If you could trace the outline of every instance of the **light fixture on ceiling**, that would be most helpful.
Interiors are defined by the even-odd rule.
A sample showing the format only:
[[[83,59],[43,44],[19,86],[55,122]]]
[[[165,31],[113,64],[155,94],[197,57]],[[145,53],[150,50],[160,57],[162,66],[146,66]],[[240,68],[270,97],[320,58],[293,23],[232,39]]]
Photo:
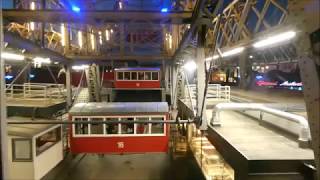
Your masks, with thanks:
[[[83,70],[89,68],[89,65],[76,65],[71,67],[73,68],[71,69],[76,70]]]
[[[61,45],[64,46],[65,46],[65,26],[63,23],[60,25],[61,37]]]
[[[72,11],[79,13],[81,9],[80,8],[80,7],[73,5],[72,7]]]
[[[238,47],[233,49],[222,53],[222,57],[227,57],[235,55],[240,53],[244,51],[245,48],[243,47]]]
[[[168,8],[163,8],[162,7],[161,12],[165,13],[168,12]]]
[[[205,59],[205,61],[210,61],[218,59],[220,57],[217,55],[215,55],[211,57]]]
[[[183,66],[184,69],[189,72],[194,72],[192,71],[196,70],[197,66],[195,62],[191,60],[189,61],[187,61]]]
[[[7,52],[3,52],[1,55],[1,58],[8,60],[10,60],[23,61],[25,58],[25,56],[17,54]]]
[[[78,44],[80,48],[80,50],[83,46],[83,42],[82,31],[78,31]]]
[[[279,43],[287,41],[294,38],[296,36],[296,32],[292,31],[286,31],[288,32],[281,33],[267,38],[259,41],[253,44],[253,47],[257,48],[261,48],[271,46],[275,44],[279,44]]]
[[[36,58],[33,58],[34,63],[46,64],[50,64],[51,62],[50,58],[34,57]]]

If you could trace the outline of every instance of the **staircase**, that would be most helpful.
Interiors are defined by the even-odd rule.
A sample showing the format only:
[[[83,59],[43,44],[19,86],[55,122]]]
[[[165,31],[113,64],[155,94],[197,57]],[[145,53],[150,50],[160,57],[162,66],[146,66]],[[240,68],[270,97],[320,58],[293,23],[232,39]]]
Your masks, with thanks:
[[[89,95],[88,88],[81,88],[77,96],[75,96],[74,103],[74,104],[81,103],[85,103],[89,102]]]
[[[89,98],[89,102],[100,102],[101,100],[100,91],[100,87],[98,71],[99,71],[98,69],[99,67],[97,65],[93,64],[91,65],[90,65],[88,69],[86,69],[87,84],[88,88]]]

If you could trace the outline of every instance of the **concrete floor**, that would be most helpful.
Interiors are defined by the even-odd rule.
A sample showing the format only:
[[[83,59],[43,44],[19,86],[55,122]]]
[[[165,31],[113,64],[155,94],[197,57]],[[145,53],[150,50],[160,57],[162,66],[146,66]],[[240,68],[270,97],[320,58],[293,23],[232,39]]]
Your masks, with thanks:
[[[200,169],[192,155],[193,154],[189,154],[185,157],[173,160],[169,154],[161,153],[147,153],[145,154],[112,155],[99,156],[92,154],[79,154],[77,157],[73,158],[69,156],[43,178],[41,180],[98,180],[102,179],[107,180],[200,180],[204,179]]]

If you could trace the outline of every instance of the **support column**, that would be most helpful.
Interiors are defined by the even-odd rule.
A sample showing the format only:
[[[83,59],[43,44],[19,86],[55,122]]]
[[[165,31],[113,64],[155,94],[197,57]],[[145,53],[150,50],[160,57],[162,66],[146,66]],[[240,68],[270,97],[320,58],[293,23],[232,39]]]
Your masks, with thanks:
[[[240,74],[240,81],[239,85],[241,89],[249,89],[251,84],[252,78],[252,63],[250,59],[248,57],[248,51],[245,50],[240,56],[239,58]]]
[[[177,107],[176,97],[177,89],[176,91],[177,85],[176,87],[177,83],[176,85],[177,79],[177,68],[175,64],[174,63],[171,67],[171,80],[172,78],[171,83],[171,97],[173,108],[176,109]]]
[[[7,173],[7,169],[8,165],[7,166],[8,159],[8,155],[7,148],[8,150],[7,137],[7,126],[6,119],[7,117],[5,97],[5,80],[4,75],[5,77],[4,66],[5,64],[3,59],[1,59],[2,50],[3,44],[3,33],[2,12],[2,5],[0,2],[0,136],[1,154],[0,158],[1,162],[0,168],[1,167],[0,175],[0,179],[8,179]]]
[[[66,93],[67,93],[66,97],[67,107],[67,111],[70,107],[71,109],[72,101],[72,94],[71,79],[71,67],[72,66],[68,65],[66,67]]]
[[[120,26],[120,40],[119,45],[120,43],[120,55],[123,56],[125,55],[125,27],[124,23],[122,23],[118,26]]]
[[[306,107],[308,117],[308,121],[311,133],[312,139],[312,145],[314,153],[316,166],[317,166],[317,172],[318,180],[320,177],[320,159],[319,161],[320,155],[320,115],[319,111],[320,107],[320,66],[316,64],[316,57],[312,52],[312,48],[309,36],[307,35],[303,35],[297,44],[297,49],[299,57],[298,62],[300,70],[300,74],[303,84],[303,88],[304,96]]]
[[[196,83],[197,89],[196,87],[197,95],[196,101],[197,107],[197,115],[198,117],[202,117],[202,123],[200,129],[206,129],[207,125],[206,118],[206,103],[202,102],[205,101],[204,96],[206,80],[206,75],[205,70],[206,72],[205,65],[205,52],[204,48],[205,40],[205,26],[201,26],[199,30],[198,35],[198,43],[196,51],[196,55],[197,75],[197,79]],[[204,106],[203,114],[201,114],[202,109]]]

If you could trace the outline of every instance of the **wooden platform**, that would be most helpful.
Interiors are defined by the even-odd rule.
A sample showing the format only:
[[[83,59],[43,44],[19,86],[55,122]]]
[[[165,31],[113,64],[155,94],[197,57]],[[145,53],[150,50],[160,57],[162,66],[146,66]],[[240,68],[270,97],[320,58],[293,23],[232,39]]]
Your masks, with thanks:
[[[24,107],[39,107],[43,108],[53,106],[59,104],[66,102],[65,101],[64,99],[58,99],[40,98],[32,98],[28,99],[24,98],[25,99],[11,98],[7,98],[7,106]]]

